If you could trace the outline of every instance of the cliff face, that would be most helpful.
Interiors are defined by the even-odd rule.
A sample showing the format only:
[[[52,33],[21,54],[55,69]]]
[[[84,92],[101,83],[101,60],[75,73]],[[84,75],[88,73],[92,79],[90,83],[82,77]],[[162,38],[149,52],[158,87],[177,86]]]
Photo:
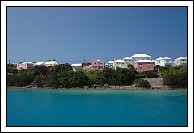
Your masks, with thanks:
[[[163,85],[163,79],[161,78],[141,78],[148,81],[152,87],[162,87]]]

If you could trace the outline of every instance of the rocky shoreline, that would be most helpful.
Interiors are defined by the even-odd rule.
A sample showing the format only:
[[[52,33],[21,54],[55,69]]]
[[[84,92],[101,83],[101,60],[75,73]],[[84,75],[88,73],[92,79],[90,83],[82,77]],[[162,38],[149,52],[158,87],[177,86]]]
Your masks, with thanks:
[[[11,86],[6,88],[17,89],[26,89],[24,88],[29,89],[52,89],[67,90],[187,90],[187,88],[172,88],[167,86],[157,87],[145,88],[141,87],[127,86],[116,86],[100,87],[91,88],[84,86],[86,87],[81,87],[65,88],[52,88],[48,87],[42,88],[36,87],[36,86],[28,88],[25,86],[23,87]]]

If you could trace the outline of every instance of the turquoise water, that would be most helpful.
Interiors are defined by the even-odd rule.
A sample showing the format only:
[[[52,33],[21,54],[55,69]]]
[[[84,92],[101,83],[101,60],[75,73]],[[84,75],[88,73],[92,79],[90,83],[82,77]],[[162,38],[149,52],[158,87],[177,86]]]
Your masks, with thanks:
[[[7,89],[7,126],[187,126],[187,91],[177,91],[139,90],[52,90],[14,89]]]

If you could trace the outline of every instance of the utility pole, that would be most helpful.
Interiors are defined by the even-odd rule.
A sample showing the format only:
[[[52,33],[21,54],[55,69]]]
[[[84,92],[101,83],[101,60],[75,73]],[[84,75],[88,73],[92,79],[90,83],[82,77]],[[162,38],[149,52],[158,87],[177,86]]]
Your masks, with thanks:
[[[85,62],[85,55],[84,57],[84,64]]]

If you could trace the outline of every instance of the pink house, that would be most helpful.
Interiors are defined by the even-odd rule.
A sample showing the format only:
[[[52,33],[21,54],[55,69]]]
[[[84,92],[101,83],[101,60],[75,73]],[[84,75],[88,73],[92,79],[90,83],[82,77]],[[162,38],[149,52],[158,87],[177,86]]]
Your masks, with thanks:
[[[83,66],[83,70],[91,70],[92,68],[92,66],[90,65],[86,66]]]
[[[93,60],[91,65],[93,70],[100,69],[104,69],[105,67],[105,61],[101,60]]]
[[[151,60],[141,60],[137,61],[134,65],[134,67],[137,71],[138,72],[146,71],[155,70],[155,62]]]
[[[101,60],[93,60],[91,65],[85,66],[83,66],[83,70],[93,70],[104,69],[105,67],[105,61]]]
[[[34,63],[32,62],[25,62],[17,64],[16,69],[20,70],[25,69],[27,69],[33,67]]]

